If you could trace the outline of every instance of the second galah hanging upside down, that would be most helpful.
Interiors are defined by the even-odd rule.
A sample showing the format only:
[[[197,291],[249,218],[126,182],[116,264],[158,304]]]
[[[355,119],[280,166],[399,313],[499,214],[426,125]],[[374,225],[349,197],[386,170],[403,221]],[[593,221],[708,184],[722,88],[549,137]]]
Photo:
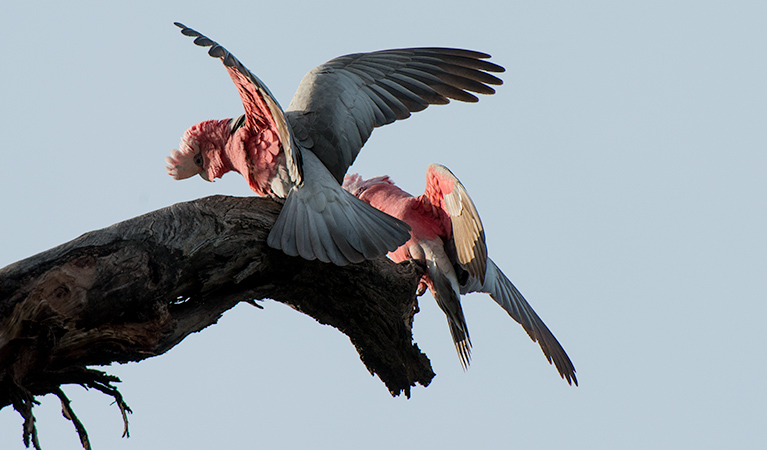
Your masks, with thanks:
[[[538,342],[547,359],[555,365],[562,378],[570,384],[577,383],[574,366],[563,348],[519,291],[487,255],[484,230],[476,209],[464,186],[445,166],[433,164],[427,168],[427,184],[423,195],[414,197],[396,186],[387,175],[365,180],[355,173],[346,177],[342,187],[372,206],[404,221],[411,226],[411,235],[407,243],[388,255],[396,262],[413,259],[425,262],[427,270],[422,280],[446,315],[452,336],[463,367],[467,369],[470,359],[471,342],[460,300],[460,295],[472,292],[486,292],[516,321],[521,325],[532,339]]]
[[[211,182],[230,171],[240,172],[254,192],[284,201],[283,208],[268,237],[267,244],[290,255],[343,265],[381,256],[395,249],[409,239],[409,226],[358,200],[341,188],[344,175],[375,127],[409,117],[411,112],[423,110],[430,104],[447,104],[450,98],[468,102],[478,101],[469,91],[484,94],[495,93],[489,85],[501,85],[502,81],[488,72],[504,72],[502,67],[486,61],[487,54],[466,50],[443,48],[409,48],[348,55],[336,58],[311,70],[303,79],[285,112],[264,84],[227,50],[198,32],[176,23],[184,35],[195,37],[195,45],[210,47],[209,54],[222,60],[241,97],[246,114],[234,119],[204,121],[189,128],[182,137],[179,149],[166,159],[168,173],[178,180],[199,174]]]

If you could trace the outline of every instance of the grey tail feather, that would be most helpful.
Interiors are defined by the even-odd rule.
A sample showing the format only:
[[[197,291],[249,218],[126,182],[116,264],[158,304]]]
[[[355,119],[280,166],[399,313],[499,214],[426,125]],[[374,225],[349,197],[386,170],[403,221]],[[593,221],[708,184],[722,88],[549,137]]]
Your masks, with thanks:
[[[427,261],[427,266],[429,270],[429,275],[434,286],[432,293],[438,305],[446,315],[451,335],[463,369],[467,370],[470,364],[471,356],[471,343],[468,328],[462,308],[459,295],[452,289],[449,279],[437,270],[435,262]]]
[[[282,250],[290,256],[300,256],[309,260],[317,259],[341,266],[383,256],[390,251],[394,251],[410,238],[410,228],[407,224],[372,207],[343,190],[339,186],[341,201],[331,202],[321,211],[314,211],[303,193],[298,190],[291,192],[284,204],[283,208],[268,237],[267,243],[270,247]]]
[[[452,338],[463,369],[464,371],[468,370],[471,358],[471,342],[466,327],[465,321],[463,324],[463,329],[459,326],[448,319],[449,326]]]

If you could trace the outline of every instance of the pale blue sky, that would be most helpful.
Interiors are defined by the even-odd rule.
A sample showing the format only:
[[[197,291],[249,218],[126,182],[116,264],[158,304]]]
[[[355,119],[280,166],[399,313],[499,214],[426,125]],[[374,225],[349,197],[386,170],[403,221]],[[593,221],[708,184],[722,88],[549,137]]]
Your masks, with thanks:
[[[449,166],[471,193],[484,222],[491,257],[520,289],[567,350],[578,371],[579,388],[568,387],[522,330],[488,296],[470,295],[463,302],[474,346],[471,369],[462,373],[443,315],[427,295],[415,320],[415,340],[431,360],[437,376],[428,388],[415,387],[410,400],[390,397],[382,383],[368,374],[347,337],[273,301],[263,311],[245,305],[228,312],[218,324],[191,337],[162,357],[106,369],[124,379],[120,388],[132,410],[130,439],[121,439],[121,415],[105,396],[76,386],[64,387],[97,449],[236,448],[325,449],[396,448],[679,449],[764,448],[766,406],[767,231],[767,7],[764,2],[477,1],[467,2],[163,2],[3,2],[0,13],[3,56],[0,65],[0,147],[4,175],[0,180],[0,267],[97,229],[168,205],[213,194],[251,195],[244,181],[234,173],[211,185],[198,177],[177,183],[165,174],[163,160],[188,126],[205,119],[232,117],[242,109],[235,89],[221,65],[171,25],[178,20],[221,42],[262,79],[285,107],[302,76],[312,67],[340,54],[408,46],[457,46],[489,52],[507,70],[497,94],[472,105],[434,107],[375,132],[352,169],[366,177],[388,174],[414,195],[423,191],[426,165],[435,162]],[[35,411],[44,449],[80,449],[73,427],[60,415],[58,400],[49,395]],[[0,448],[22,449],[20,416],[10,408],[0,411]]]

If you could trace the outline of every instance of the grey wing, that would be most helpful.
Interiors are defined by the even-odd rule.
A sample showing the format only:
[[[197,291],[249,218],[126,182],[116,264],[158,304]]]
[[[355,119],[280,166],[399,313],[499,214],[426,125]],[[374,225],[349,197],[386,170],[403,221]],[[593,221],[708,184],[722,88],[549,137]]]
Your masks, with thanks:
[[[553,362],[561,377],[571,384],[578,385],[574,365],[558,341],[518,290],[489,257],[487,263],[487,271],[484,284],[480,284],[476,278],[470,279],[468,284],[462,288],[462,294],[473,292],[482,292],[487,293],[516,321],[521,325],[533,341],[538,342],[549,363]]]
[[[209,56],[221,59],[225,67],[229,70],[234,70],[237,77],[232,76],[233,80],[237,85],[246,110],[246,116],[250,116],[250,109],[258,109],[261,114],[267,114],[276,126],[280,141],[285,153],[290,177],[296,184],[300,184],[303,178],[301,154],[288,123],[282,108],[264,83],[250,71],[232,54],[222,46],[198,32],[178,22],[173,23],[181,29],[181,33],[186,36],[195,37],[194,44],[203,47],[210,47]],[[244,120],[240,117],[233,121],[233,126],[242,126]]]
[[[489,85],[501,85],[502,81],[490,72],[503,72],[505,68],[484,60],[490,55],[475,51],[446,48],[406,48],[348,55],[336,58],[311,70],[303,79],[286,111],[287,119],[298,141],[316,154],[338,181],[342,184],[344,175],[375,127],[382,126],[409,117],[411,112],[421,111],[431,104],[446,104],[452,99],[467,102],[477,102],[477,97],[469,92],[492,94],[496,91]]]

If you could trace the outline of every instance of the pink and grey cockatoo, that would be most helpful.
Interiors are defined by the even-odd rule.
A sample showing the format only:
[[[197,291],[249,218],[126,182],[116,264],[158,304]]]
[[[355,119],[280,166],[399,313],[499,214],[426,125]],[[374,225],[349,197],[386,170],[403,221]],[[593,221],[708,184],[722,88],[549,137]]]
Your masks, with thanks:
[[[488,85],[501,85],[501,80],[489,73],[505,71],[499,66],[484,60],[490,55],[473,51],[444,48],[409,48],[348,55],[336,58],[311,70],[303,79],[285,112],[265,85],[226,49],[196,31],[176,22],[184,35],[195,37],[195,45],[210,47],[209,54],[222,60],[241,97],[246,114],[235,119],[211,120],[195,124],[184,133],[179,147],[166,160],[168,173],[176,179],[184,179],[198,174],[210,182],[232,170],[240,173],[255,193],[284,201],[283,208],[268,237],[267,244],[290,255],[343,265],[381,256],[395,249],[409,238],[409,228],[405,223],[363,203],[340,187],[345,173],[374,129],[407,117],[431,104],[446,104],[451,99],[474,103],[478,99],[468,91],[490,95],[495,91]]]
[[[420,293],[427,287],[446,316],[452,337],[462,365],[466,370],[470,360],[471,341],[460,300],[460,295],[472,292],[486,292],[519,323],[533,340],[538,342],[546,358],[555,365],[561,376],[570,384],[577,383],[574,366],[561,345],[518,290],[487,255],[484,229],[476,209],[464,186],[446,167],[434,163],[428,167],[426,188],[423,195],[414,197],[396,186],[387,175],[364,180],[357,173],[346,177],[342,187],[372,206],[404,221],[411,226],[410,238],[407,243],[388,255],[396,262],[411,259],[423,261],[427,270],[422,279]]]

